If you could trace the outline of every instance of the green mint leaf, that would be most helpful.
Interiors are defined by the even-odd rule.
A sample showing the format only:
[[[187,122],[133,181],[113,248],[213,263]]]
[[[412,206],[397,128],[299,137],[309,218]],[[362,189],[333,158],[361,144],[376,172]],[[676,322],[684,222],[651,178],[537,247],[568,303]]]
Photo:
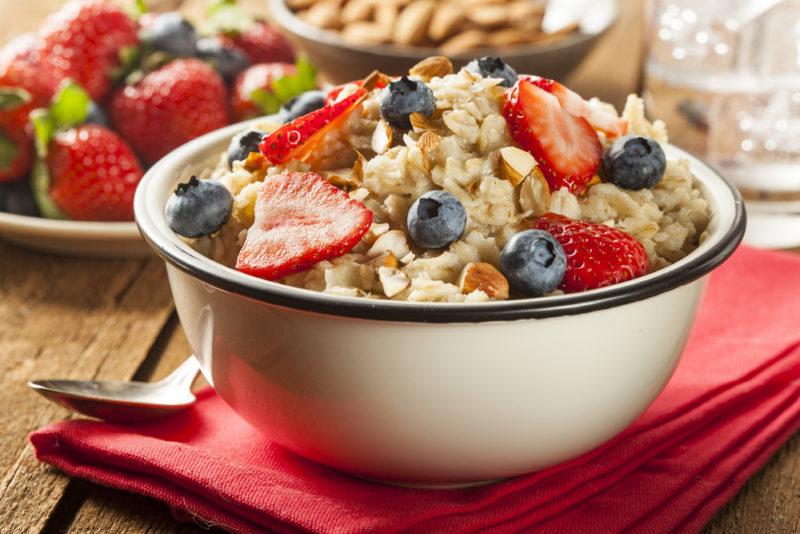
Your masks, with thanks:
[[[34,138],[37,154],[39,158],[44,158],[47,156],[48,146],[56,130],[56,124],[48,110],[44,109],[37,109],[31,112],[30,117],[31,122],[34,128]]]
[[[18,146],[4,134],[0,132],[0,168],[6,168],[10,167],[19,154]]]
[[[252,92],[250,96],[251,100],[260,107],[265,114],[274,114],[279,110],[282,103],[275,95],[261,88],[259,88]]]
[[[0,87],[0,111],[5,112],[13,110],[31,101],[31,96],[29,92],[22,88],[10,87]]]
[[[296,73],[293,75],[287,75],[274,80],[271,85],[272,93],[279,104],[283,104],[297,96],[316,87],[316,69],[305,56],[301,56],[296,63]],[[273,111],[265,109],[265,113],[273,113],[278,110]]]
[[[252,15],[238,6],[233,2],[224,0],[213,3],[209,9],[209,16],[203,28],[205,33],[210,34],[224,33],[230,35],[236,35],[245,31],[254,24],[255,20]]]
[[[65,219],[67,218],[54,202],[49,193],[50,181],[50,176],[47,167],[42,158],[36,158],[31,175],[31,185],[34,197],[41,213],[45,217],[51,219]]]
[[[60,129],[68,129],[82,124],[85,120],[89,111],[90,98],[88,94],[80,85],[70,80],[66,80],[59,89],[51,104],[50,113],[54,122],[56,127]]]
[[[149,11],[147,4],[145,0],[134,0],[133,5],[133,12],[136,18],[137,18],[145,14]]]

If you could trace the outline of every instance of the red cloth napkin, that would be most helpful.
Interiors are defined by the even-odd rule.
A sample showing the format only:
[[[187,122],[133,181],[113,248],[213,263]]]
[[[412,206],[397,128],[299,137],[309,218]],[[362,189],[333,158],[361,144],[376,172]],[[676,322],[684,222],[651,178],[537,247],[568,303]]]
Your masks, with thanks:
[[[571,462],[489,486],[454,490],[419,490],[398,488],[360,481],[287,452],[245,424],[210,390],[201,391],[196,407],[161,422],[135,426],[120,426],[78,419],[54,424],[30,435],[39,459],[75,476],[161,499],[175,510],[237,532],[262,532],[266,530],[335,532],[436,531],[463,532],[479,530],[553,532],[696,532],[800,425],[800,257],[742,248],[714,274],[694,332],[676,374],[651,408],[629,428],[607,444]]]

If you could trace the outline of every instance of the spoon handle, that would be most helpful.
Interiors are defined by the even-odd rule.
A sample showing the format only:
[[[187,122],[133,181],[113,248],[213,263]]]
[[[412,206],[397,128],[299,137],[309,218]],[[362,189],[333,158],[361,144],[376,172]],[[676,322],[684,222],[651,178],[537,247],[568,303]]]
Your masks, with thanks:
[[[197,359],[194,355],[190,355],[186,360],[164,379],[160,382],[169,383],[177,388],[188,390],[190,390],[194,382],[200,371],[199,361]]]

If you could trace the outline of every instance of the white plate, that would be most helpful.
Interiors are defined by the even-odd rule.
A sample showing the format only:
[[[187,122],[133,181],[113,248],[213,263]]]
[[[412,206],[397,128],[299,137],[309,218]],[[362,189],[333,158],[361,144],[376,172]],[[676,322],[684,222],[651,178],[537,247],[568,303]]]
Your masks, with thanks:
[[[146,257],[152,253],[142,238],[134,222],[90,222],[55,220],[4,213],[0,213],[0,239],[10,242],[29,249],[74,256],[119,258],[124,257]]]

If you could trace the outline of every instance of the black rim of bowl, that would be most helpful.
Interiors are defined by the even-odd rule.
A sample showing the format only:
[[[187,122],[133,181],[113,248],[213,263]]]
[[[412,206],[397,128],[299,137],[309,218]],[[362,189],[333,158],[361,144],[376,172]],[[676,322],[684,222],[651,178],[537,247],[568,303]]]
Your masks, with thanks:
[[[220,289],[273,305],[315,313],[380,321],[433,323],[461,323],[536,319],[579,314],[615,307],[649,298],[697,280],[724,262],[736,249],[743,238],[746,225],[746,215],[741,195],[731,182],[710,166],[700,161],[714,172],[730,191],[734,202],[734,215],[730,225],[712,246],[698,254],[692,253],[680,262],[678,267],[670,272],[601,289],[555,297],[542,297],[478,303],[424,303],[369,299],[361,297],[338,297],[311,290],[295,288],[238,273],[235,278],[222,266],[209,259],[183,249],[162,235],[149,219],[143,191],[137,191],[136,208],[136,222],[146,241],[165,261],[195,278]],[[147,174],[155,173],[161,166],[163,160],[151,169]]]

